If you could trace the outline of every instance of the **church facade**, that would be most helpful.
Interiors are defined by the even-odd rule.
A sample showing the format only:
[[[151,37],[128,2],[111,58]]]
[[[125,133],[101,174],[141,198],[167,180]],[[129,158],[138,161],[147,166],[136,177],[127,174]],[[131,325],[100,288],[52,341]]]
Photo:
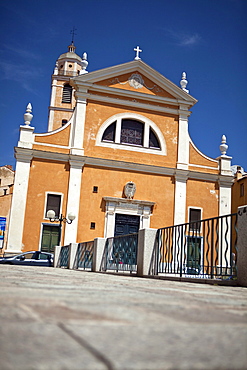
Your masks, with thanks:
[[[117,235],[131,233],[143,228],[159,228],[231,213],[231,196],[232,174],[230,168],[231,158],[226,155],[227,146],[223,135],[221,146],[221,155],[216,159],[210,158],[198,150],[189,135],[188,126],[191,109],[197,100],[191,96],[186,88],[186,75],[183,74],[180,88],[141,60],[139,56],[140,48],[136,48],[136,56],[134,61],[87,73],[87,56],[85,52],[82,58],[78,56],[72,42],[67,53],[63,54],[58,58],[52,78],[51,97],[49,112],[48,128],[46,133],[36,133],[31,125],[32,109],[30,104],[24,117],[25,124],[20,127],[20,139],[15,149],[16,163],[16,172],[9,228],[7,252],[16,252],[34,250],[52,251],[61,237],[61,244],[88,241],[98,237],[110,237]],[[73,213],[75,219],[71,224],[65,223],[59,236],[59,222],[51,222],[47,215],[47,211],[53,209],[57,218]]]

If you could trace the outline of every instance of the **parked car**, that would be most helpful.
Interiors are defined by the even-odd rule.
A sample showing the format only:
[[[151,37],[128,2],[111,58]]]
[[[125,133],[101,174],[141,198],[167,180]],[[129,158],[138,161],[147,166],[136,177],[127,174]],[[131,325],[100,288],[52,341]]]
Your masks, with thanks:
[[[30,251],[24,253],[13,256],[0,258],[0,264],[23,265],[36,266],[53,266],[53,254],[45,252],[39,251]]]

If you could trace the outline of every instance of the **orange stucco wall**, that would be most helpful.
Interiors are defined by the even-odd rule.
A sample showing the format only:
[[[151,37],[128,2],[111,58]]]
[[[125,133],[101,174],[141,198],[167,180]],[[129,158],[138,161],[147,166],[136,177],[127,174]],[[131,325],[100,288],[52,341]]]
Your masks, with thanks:
[[[147,164],[175,167],[177,159],[177,140],[178,126],[177,117],[146,111],[122,107],[113,106],[109,107],[108,105],[91,102],[88,102],[87,108],[85,128],[84,143],[85,155],[93,156],[94,157],[109,158],[117,160],[123,160],[129,162],[133,162]],[[154,155],[150,154],[141,153],[133,151],[121,150],[117,151],[113,149],[99,146],[95,146],[95,142],[98,131],[101,126],[107,119],[116,114],[128,112],[140,114],[152,120],[160,129],[165,139],[167,148],[167,156],[162,156],[156,155],[154,149]]]
[[[202,181],[196,180],[188,179],[187,184],[187,200],[186,198],[187,221],[188,223],[188,208],[191,207],[191,208],[196,207],[202,208],[202,219],[205,219],[218,216],[218,212],[219,192],[217,183],[213,182]]]
[[[70,135],[71,126],[69,123],[68,126],[66,126],[58,132],[53,132],[48,135],[42,136],[35,135],[35,143],[43,143],[56,145],[67,146],[69,145],[69,141]]]
[[[72,109],[67,111],[54,110],[53,126],[53,130],[57,130],[55,129],[62,127],[62,120],[66,120],[68,121],[70,120],[73,113]]]
[[[71,103],[62,103],[62,101],[63,89],[64,85],[69,83],[69,80],[59,80],[58,78],[56,88],[56,93],[55,102],[54,106],[59,107],[61,107],[65,109],[70,109],[74,107],[75,105],[75,100],[73,92],[72,94],[72,98]]]
[[[112,87],[120,89],[128,90],[152,95],[156,95],[164,97],[173,98],[172,94],[171,96],[167,91],[165,91],[157,85],[152,81],[142,75],[138,72],[132,72],[134,73],[129,73],[121,75],[116,78],[112,78],[100,81],[101,82],[95,83],[100,85]],[[128,80],[131,75],[136,73],[141,76],[144,82],[144,86],[140,88],[136,89],[129,84]]]
[[[62,212],[66,214],[68,180],[69,178],[69,168],[68,164],[59,162],[57,163],[53,161],[39,160],[34,159],[31,164],[29,182],[25,217],[23,239],[23,251],[34,250],[38,250],[39,246],[42,229],[41,226],[43,222],[49,223],[49,220],[45,219],[44,216],[46,200],[46,192],[55,192],[63,194]]]
[[[196,168],[191,167],[190,169],[195,170],[200,172],[213,173],[217,173],[218,171],[218,162],[214,161],[216,160],[211,160],[202,155],[199,151],[197,151],[195,147],[190,143],[189,146],[189,163],[192,164],[203,166],[203,168],[198,167]],[[205,168],[207,167],[212,167],[210,168]]]
[[[247,178],[246,176],[234,181],[232,189],[232,212],[235,213],[237,212],[239,206],[242,206],[247,205]],[[244,188],[244,191],[243,189],[244,194],[242,195],[240,191],[241,184]]]
[[[153,175],[132,172],[124,170],[120,171],[116,171],[107,169],[85,166],[83,170],[81,190],[79,221],[77,241],[81,242],[104,236],[105,214],[105,205],[103,198],[107,196],[119,198],[123,198],[123,191],[125,184],[129,181],[133,181],[136,185],[136,191],[134,199],[139,200],[155,202],[151,219],[150,228],[157,228],[172,225],[174,215],[173,211],[174,205],[174,183],[172,178],[167,176]],[[90,229],[91,222],[96,222],[96,227],[94,231]],[[98,186],[98,193],[93,193],[93,186]]]

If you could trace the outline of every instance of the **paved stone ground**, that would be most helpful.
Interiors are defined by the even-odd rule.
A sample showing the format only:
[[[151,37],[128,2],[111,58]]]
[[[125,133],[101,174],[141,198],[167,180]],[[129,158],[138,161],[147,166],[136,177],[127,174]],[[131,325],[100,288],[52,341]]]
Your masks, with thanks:
[[[247,369],[247,289],[243,288],[148,279],[51,268],[0,265],[0,283],[1,287],[0,300],[0,370],[32,370],[123,369],[153,370],[159,369],[223,369],[228,370]]]

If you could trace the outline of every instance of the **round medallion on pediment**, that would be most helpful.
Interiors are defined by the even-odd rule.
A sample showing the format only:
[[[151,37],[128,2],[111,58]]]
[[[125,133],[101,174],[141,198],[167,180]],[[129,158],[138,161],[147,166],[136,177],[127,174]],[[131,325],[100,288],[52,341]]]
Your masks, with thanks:
[[[144,84],[144,83],[143,79],[141,75],[137,73],[135,73],[131,75],[128,80],[129,81],[129,85],[135,88],[135,89],[142,88]]]

